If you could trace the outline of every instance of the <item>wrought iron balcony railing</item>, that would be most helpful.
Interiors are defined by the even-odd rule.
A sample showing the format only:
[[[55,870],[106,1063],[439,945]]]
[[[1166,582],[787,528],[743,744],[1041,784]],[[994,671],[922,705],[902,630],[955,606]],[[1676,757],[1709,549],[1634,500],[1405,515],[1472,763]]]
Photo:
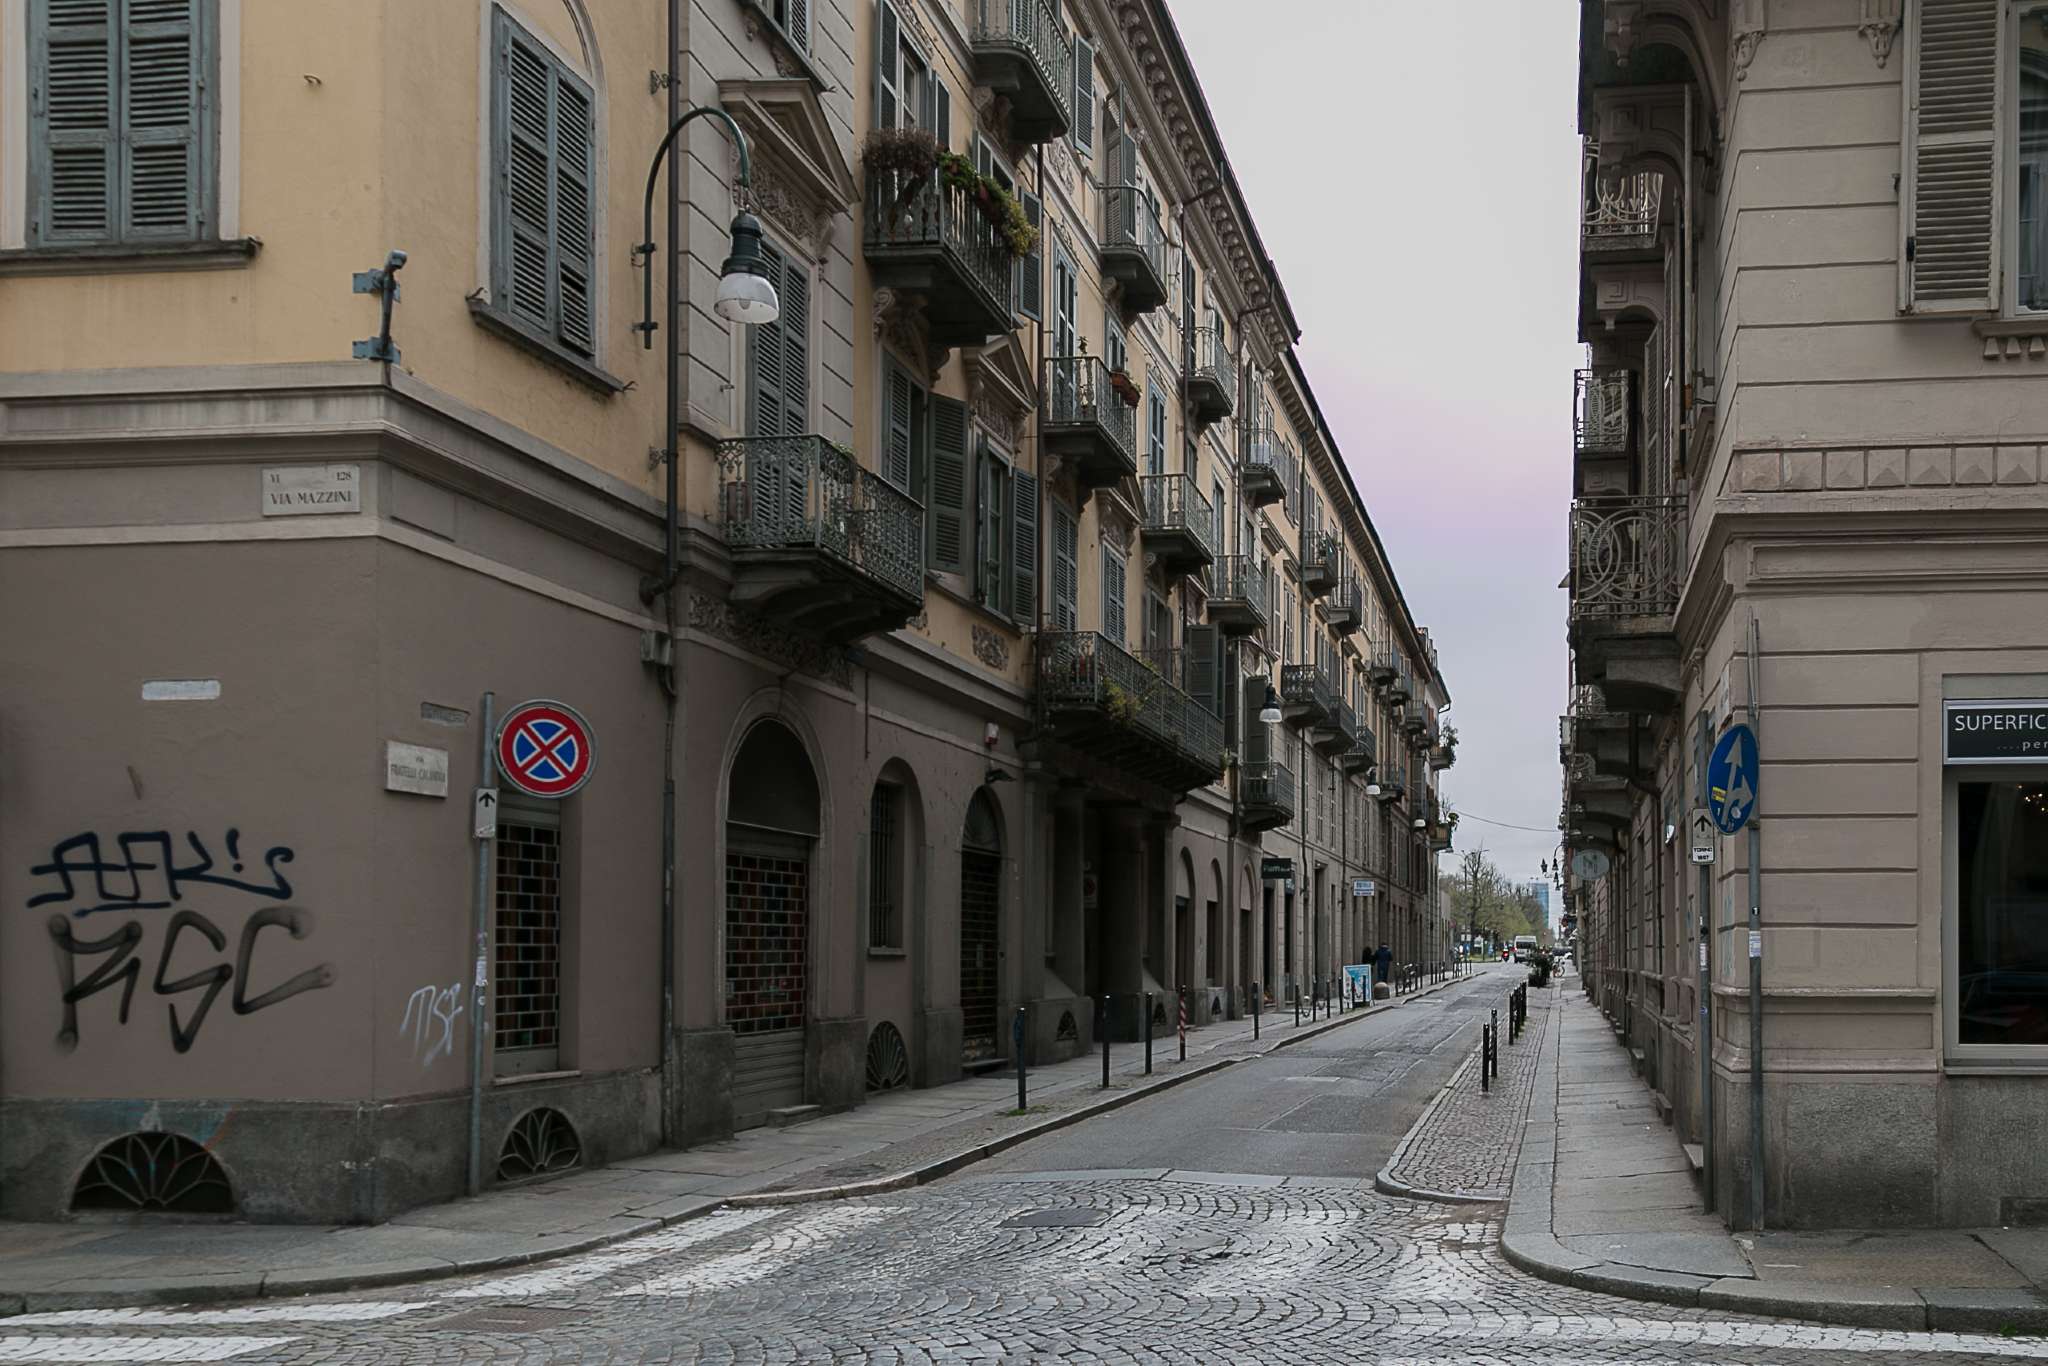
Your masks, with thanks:
[[[1351,749],[1355,743],[1358,729],[1354,711],[1346,700],[1333,696],[1322,720],[1313,727],[1311,742],[1316,749],[1326,754],[1335,755]]]
[[[1104,271],[1122,284],[1125,312],[1138,314],[1160,306],[1166,301],[1165,239],[1156,202],[1143,186],[1111,185],[1103,190],[1104,229],[1101,247]]]
[[[1040,427],[1047,449],[1076,461],[1083,482],[1092,488],[1104,486],[1136,474],[1136,409],[1113,384],[1109,369],[1100,357],[1084,355],[1050,358],[1046,361]]]
[[[1294,481],[1292,455],[1272,427],[1263,425],[1248,425],[1243,428],[1243,454],[1241,474],[1244,497],[1255,506],[1263,506],[1284,500]]]
[[[878,284],[920,295],[935,343],[946,345],[976,344],[1012,329],[1012,257],[1000,232],[965,189],[948,186],[938,172],[869,167],[866,173],[864,251]]]
[[[1396,651],[1390,651],[1387,657],[1393,671],[1386,685],[1386,696],[1389,702],[1398,706],[1405,705],[1411,697],[1412,685],[1412,675],[1406,660]]]
[[[1347,635],[1359,629],[1363,614],[1361,585],[1355,574],[1347,573],[1340,575],[1326,602],[1330,627],[1340,634]]]
[[[1196,420],[1204,424],[1229,416],[1234,409],[1236,385],[1236,363],[1219,328],[1205,326],[1196,328],[1188,335],[1184,362],[1184,384],[1194,408]]]
[[[1208,607],[1211,622],[1222,627],[1227,634],[1244,634],[1261,630],[1268,624],[1266,607],[1267,579],[1264,568],[1249,555],[1222,555],[1217,561],[1212,576]]]
[[[1582,224],[1583,247],[1590,251],[1614,251],[1646,248],[1656,243],[1663,196],[1664,174],[1656,171],[1642,171],[1613,177],[1602,177],[1595,173],[1587,178],[1592,201],[1585,207]]]
[[[1684,498],[1676,496],[1609,496],[1577,499],[1571,513],[1570,609],[1573,620],[1667,616],[1676,611],[1682,582]]]
[[[1047,0],[977,0],[972,38],[979,80],[1001,94],[1009,103],[1011,127],[1018,141],[1036,144],[1065,136],[1071,125],[1069,95],[1073,88],[1073,52],[1064,28]]]
[[[1304,538],[1300,570],[1303,587],[1311,596],[1320,596],[1334,586],[1337,580],[1339,559],[1341,547],[1337,537],[1329,532],[1316,532]]]
[[[1158,651],[1141,658],[1097,632],[1045,632],[1037,638],[1038,704],[1055,723],[1068,726],[1068,739],[1087,747],[1095,757],[1181,791],[1216,780],[1222,773],[1223,732],[1221,719],[1179,685],[1179,651]]]
[[[1625,454],[1629,451],[1631,374],[1626,369],[1610,367],[1575,371],[1575,438],[1577,451],[1582,454],[1609,455]]]
[[[1240,804],[1244,811],[1244,826],[1249,831],[1256,832],[1284,825],[1293,819],[1297,805],[1297,790],[1295,774],[1287,765],[1274,759],[1244,764],[1240,777]]]
[[[1218,545],[1214,509],[1191,475],[1180,474],[1142,475],[1143,531],[1147,546],[1170,572],[1186,572],[1213,563]]]
[[[1351,747],[1338,756],[1339,765],[1348,773],[1364,773],[1376,768],[1378,761],[1376,734],[1367,725],[1361,724],[1357,727],[1355,739]]]
[[[1336,702],[1334,690],[1325,671],[1318,664],[1285,664],[1282,669],[1282,693],[1284,712],[1289,723],[1318,722],[1330,714]]]
[[[736,583],[735,596],[778,600],[793,609],[820,597],[816,590],[829,578],[840,596],[850,583],[856,598],[836,633],[865,623],[863,608],[897,626],[914,614],[924,595],[923,510],[919,503],[857,463],[851,454],[814,435],[732,439],[720,445],[721,509],[725,537],[739,562],[744,580],[749,558],[808,551],[829,565],[780,565],[768,583]]]

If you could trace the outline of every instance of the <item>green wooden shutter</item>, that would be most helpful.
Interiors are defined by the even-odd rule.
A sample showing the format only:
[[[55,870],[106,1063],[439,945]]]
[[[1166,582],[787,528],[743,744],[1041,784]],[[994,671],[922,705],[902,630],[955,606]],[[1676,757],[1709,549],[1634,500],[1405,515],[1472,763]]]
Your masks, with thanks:
[[[783,352],[779,334],[782,321],[779,317],[775,323],[750,326],[747,331],[748,382],[747,387],[747,420],[749,435],[757,437],[771,437],[784,435],[785,387]],[[761,247],[765,277],[780,288],[783,274],[783,259],[779,249],[764,241]]]
[[[914,461],[916,445],[913,403],[913,382],[898,362],[890,357],[885,359],[886,375],[886,443],[883,473],[887,480],[906,493],[912,492],[915,475]]]
[[[898,15],[889,0],[878,0],[876,61],[875,66],[876,127],[887,129],[897,127],[900,102],[900,33]]]
[[[931,398],[930,436],[931,474],[928,491],[929,567],[942,572],[965,573],[969,479],[969,431],[966,405],[957,400],[936,395]]]
[[[1074,42],[1074,88],[1071,140],[1076,151],[1087,154],[1093,151],[1095,94],[1092,44],[1077,37]]]
[[[1910,6],[1902,220],[1910,233],[1902,259],[1904,303],[1913,312],[1989,312],[1999,304],[1998,77],[2000,0],[1917,0]]]
[[[1242,757],[1245,765],[1267,763],[1270,758],[1270,726],[1258,720],[1258,713],[1263,709],[1266,690],[1273,682],[1269,674],[1245,678],[1242,688],[1243,725],[1245,740]]]
[[[1017,260],[1015,271],[1017,301],[1016,312],[1027,318],[1041,321],[1043,312],[1043,236],[1041,231],[1030,252]],[[1041,199],[1029,191],[1020,191],[1019,197],[1027,220],[1034,229],[1042,229],[1043,212]]]
[[[782,430],[789,434],[802,434],[811,430],[808,401],[809,362],[808,357],[810,275],[799,260],[784,256],[779,274],[771,277],[778,292],[780,309],[775,328],[781,349],[784,409]]]
[[[550,336],[554,332],[549,304],[551,265],[551,93],[553,84],[547,56],[504,15],[499,12],[498,103],[501,124],[498,173],[497,278],[500,285],[496,300],[508,313]]]
[[[1002,612],[1007,595],[1004,588],[1007,524],[1005,467],[995,454],[987,438],[977,433],[973,441],[975,502],[970,510],[974,528],[973,590],[978,602],[994,611]]]
[[[1126,598],[1127,590],[1125,560],[1105,543],[1103,551],[1103,634],[1120,646],[1127,643]]]
[[[201,0],[125,0],[118,89],[122,108],[120,162],[123,176],[118,195],[123,209],[122,235],[129,240],[192,240],[201,234]]]
[[[1038,512],[1039,482],[1036,476],[1019,470],[1012,473],[1012,508],[1010,521],[1012,544],[1009,557],[1012,580],[1010,606],[1012,618],[1023,626],[1035,622],[1039,553],[1039,529]]]
[[[1217,696],[1219,676],[1218,657],[1219,629],[1212,625],[1191,625],[1185,627],[1186,690],[1196,701],[1211,711],[1220,715],[1221,709]]]
[[[117,107],[115,88],[117,34],[113,0],[47,0],[30,11],[36,24],[37,88],[34,101],[36,172],[33,183],[37,193],[33,229],[38,240],[47,243],[104,241],[112,236],[117,219],[116,199]]]
[[[1055,630],[1072,631],[1078,629],[1078,525],[1074,514],[1061,503],[1054,502],[1052,506],[1053,526],[1052,623]]]
[[[554,284],[556,296],[556,339],[566,348],[587,358],[595,352],[593,305],[594,216],[593,211],[594,132],[591,97],[558,65],[552,75],[555,109],[553,132],[554,200],[555,220],[552,235]]]
[[[950,95],[936,68],[932,67],[929,73],[926,86],[928,103],[927,122],[942,149],[950,149]]]

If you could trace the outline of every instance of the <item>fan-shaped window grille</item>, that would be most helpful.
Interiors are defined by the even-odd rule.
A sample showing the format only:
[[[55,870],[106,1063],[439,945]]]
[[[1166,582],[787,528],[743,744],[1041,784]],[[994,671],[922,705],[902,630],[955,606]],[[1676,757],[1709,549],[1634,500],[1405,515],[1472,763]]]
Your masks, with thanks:
[[[229,1214],[236,1210],[233,1193],[224,1169],[210,1152],[182,1134],[136,1132],[118,1138],[99,1149],[77,1180],[71,1204],[72,1211],[158,1212],[184,1214]]]
[[[1212,1018],[1220,1018],[1223,1013],[1223,1006],[1220,995],[1212,995],[1212,1001],[1211,1012]]]
[[[1166,1009],[1163,1000],[1155,1002],[1152,1020],[1155,1027],[1164,1027],[1167,1023],[1168,1018]]]
[[[499,1182],[516,1182],[568,1170],[580,1164],[581,1154],[580,1139],[572,1123],[559,1110],[538,1106],[519,1117],[505,1137],[498,1164]]]
[[[1077,1024],[1072,1010],[1062,1011],[1056,1032],[1056,1041],[1075,1041],[1078,1037]]]
[[[963,845],[969,848],[995,853],[1002,853],[1002,842],[1000,820],[994,804],[984,788],[976,792],[969,805],[963,831]]]
[[[868,1091],[885,1091],[908,1085],[909,1069],[907,1051],[900,1032],[893,1023],[884,1020],[871,1031],[866,1054],[866,1078]]]

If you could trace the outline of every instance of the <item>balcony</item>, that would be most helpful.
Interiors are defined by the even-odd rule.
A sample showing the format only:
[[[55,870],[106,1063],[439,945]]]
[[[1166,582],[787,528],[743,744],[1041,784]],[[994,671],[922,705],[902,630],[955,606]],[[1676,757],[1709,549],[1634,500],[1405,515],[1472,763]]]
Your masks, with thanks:
[[[1370,729],[1360,725],[1352,746],[1337,755],[1338,765],[1347,774],[1369,773],[1376,767],[1378,762],[1376,737]]]
[[[1332,533],[1322,532],[1307,536],[1302,549],[1301,580],[1305,593],[1312,597],[1319,597],[1334,587],[1337,581],[1339,548],[1337,539]]]
[[[1243,498],[1255,508],[1283,501],[1293,480],[1291,457],[1274,430],[1268,426],[1252,426],[1245,429],[1241,481]]]
[[[1104,218],[1101,252],[1102,273],[1122,285],[1122,309],[1128,318],[1158,308],[1167,301],[1165,243],[1156,203],[1144,188],[1120,184],[1103,190]]]
[[[1045,450],[1071,463],[1084,490],[1106,487],[1136,474],[1136,409],[1112,384],[1108,368],[1100,358],[1084,355],[1047,359],[1039,433]]]
[[[1329,716],[1337,701],[1334,691],[1326,674],[1319,666],[1307,664],[1285,664],[1282,669],[1282,715],[1285,723],[1296,727],[1319,724]]]
[[[922,610],[924,600],[923,513],[920,504],[856,463],[852,456],[815,435],[732,439],[719,447],[723,529],[735,563],[732,602],[815,638],[838,644],[900,627]]]
[[[1313,748],[1327,756],[1335,756],[1349,750],[1356,744],[1358,730],[1354,711],[1345,700],[1333,697],[1322,721],[1310,725],[1309,742]]]
[[[1297,791],[1295,775],[1286,765],[1275,761],[1247,763],[1240,772],[1241,829],[1247,833],[1259,833],[1291,823],[1296,811]]]
[[[1427,831],[1431,849],[1435,852],[1449,851],[1456,822],[1456,813],[1447,812],[1440,798],[1434,792],[1428,796],[1426,810]]]
[[[1144,547],[1170,575],[1194,573],[1214,562],[1216,551],[1216,528],[1213,508],[1192,477],[1184,474],[1145,475],[1141,479],[1143,521],[1141,531]]]
[[[1354,574],[1343,574],[1333,589],[1327,603],[1328,620],[1331,628],[1341,636],[1355,633],[1362,625],[1362,592],[1360,582]]]
[[[1597,683],[1610,710],[1661,715],[1676,706],[1679,695],[1679,656],[1675,619],[1684,571],[1683,536],[1684,500],[1676,496],[1611,496],[1577,500],[1570,516],[1569,632],[1576,658],[1577,683]]]
[[[976,346],[1012,330],[1012,258],[1005,240],[965,190],[947,186],[938,172],[870,168],[866,171],[864,252],[876,286],[920,299],[934,347]]]
[[[1055,739],[1086,755],[1091,761],[1174,792],[1185,792],[1219,780],[1223,772],[1222,720],[1173,681],[1176,674],[1171,657],[1144,661],[1097,632],[1047,633],[1037,639],[1038,700],[1045,725]]]
[[[1047,0],[977,0],[972,40],[976,82],[993,90],[1008,106],[1010,143],[1042,145],[1066,136],[1071,126],[1070,93],[1073,87],[1072,47]]]
[[[1405,705],[1410,697],[1411,681],[1408,667],[1397,651],[1389,649],[1382,651],[1377,661],[1375,673],[1383,672],[1387,675],[1384,685],[1386,698],[1392,704],[1398,706]]]
[[[1609,368],[1575,371],[1575,448],[1580,456],[1623,456],[1629,454],[1631,373],[1625,369]]]
[[[1665,176],[1659,171],[1644,171],[1604,178],[1595,171],[1586,178],[1590,202],[1585,206],[1582,221],[1582,248],[1587,254],[1608,257],[1632,254],[1652,255],[1659,250],[1658,235]]]
[[[1398,671],[1398,654],[1393,650],[1383,647],[1368,651],[1366,663],[1368,681],[1376,689],[1383,689],[1393,681]]]
[[[1235,362],[1217,328],[1204,326],[1194,329],[1188,344],[1183,383],[1197,425],[1203,427],[1229,416],[1234,408],[1236,381]]]
[[[1226,555],[1218,559],[1212,579],[1212,589],[1208,601],[1209,622],[1222,630],[1226,636],[1241,636],[1255,633],[1267,626],[1265,570],[1248,555]]]

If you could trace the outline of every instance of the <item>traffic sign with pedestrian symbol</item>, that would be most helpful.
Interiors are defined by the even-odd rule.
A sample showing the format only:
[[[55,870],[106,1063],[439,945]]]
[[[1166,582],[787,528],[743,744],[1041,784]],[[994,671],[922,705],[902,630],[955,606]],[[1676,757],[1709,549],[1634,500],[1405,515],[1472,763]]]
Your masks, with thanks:
[[[1754,731],[1747,724],[1737,724],[1722,735],[1709,760],[1707,773],[1709,805],[1714,823],[1723,834],[1734,834],[1743,829],[1753,816],[1757,802],[1760,756]]]

